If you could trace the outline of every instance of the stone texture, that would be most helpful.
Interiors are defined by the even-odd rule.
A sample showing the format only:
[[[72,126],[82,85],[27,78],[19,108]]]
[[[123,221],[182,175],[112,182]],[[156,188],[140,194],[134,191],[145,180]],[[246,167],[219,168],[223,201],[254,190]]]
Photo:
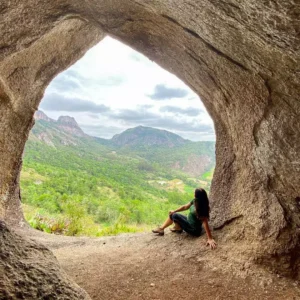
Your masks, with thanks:
[[[212,210],[212,221],[215,227],[229,232],[234,240],[236,229],[240,232],[239,238],[248,246],[247,254],[258,263],[263,264],[275,271],[299,277],[299,251],[300,221],[299,217],[300,177],[300,104],[299,93],[300,87],[299,64],[300,3],[292,0],[283,1],[237,0],[224,1],[210,0],[195,1],[191,0],[130,0],[126,1],[108,0],[81,1],[77,0],[47,1],[30,0],[21,2],[14,0],[0,4],[0,31],[2,37],[0,41],[0,182],[0,218],[10,223],[23,223],[19,205],[19,189],[18,178],[21,165],[21,156],[28,133],[32,125],[33,115],[47,85],[56,74],[64,70],[104,36],[104,32],[131,46],[176,75],[189,85],[200,97],[214,120],[217,138],[216,153],[217,164],[211,190]]]
[[[21,165],[22,152],[30,130],[33,124],[33,115],[37,108],[46,87],[53,78],[62,67],[66,68],[85,53],[85,50],[104,37],[100,30],[93,27],[78,19],[69,19],[60,21],[55,28],[50,30],[38,40],[29,47],[11,55],[0,62],[0,93],[1,97],[0,108],[0,126],[1,130],[0,137],[0,153],[2,154],[0,160],[1,165],[0,176],[1,185],[0,196],[1,203],[0,208],[0,218],[7,220],[10,223],[23,223],[21,213],[19,210],[19,189],[18,176]],[[8,219],[5,215],[9,215]]]
[[[61,270],[57,261],[51,251],[37,243],[19,236],[8,229],[4,223],[0,221],[0,245],[1,249],[0,256],[0,270],[1,274],[0,279],[0,299],[86,299],[90,299],[86,292],[77,285],[72,282],[65,273]]]

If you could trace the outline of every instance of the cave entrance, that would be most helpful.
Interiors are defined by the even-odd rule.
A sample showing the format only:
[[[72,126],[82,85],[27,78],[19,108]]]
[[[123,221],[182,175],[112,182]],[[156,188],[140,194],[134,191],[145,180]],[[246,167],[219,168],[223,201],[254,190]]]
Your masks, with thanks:
[[[194,92],[175,76],[164,70],[141,54],[110,37],[106,37],[97,45],[88,51],[84,57],[54,79],[47,88],[35,117],[36,121],[29,136],[23,158],[23,169],[21,173],[21,191],[23,208],[27,221],[35,228],[49,232],[73,235],[101,235],[141,231],[164,221],[167,212],[189,202],[193,197],[193,190],[199,186],[209,191],[215,165],[215,136],[212,121],[200,99]]]
[[[0,219],[11,224],[22,225],[22,214],[20,208],[19,178],[22,162],[22,155],[35,112],[46,88],[52,79],[79,59],[84,53],[108,34],[129,45],[177,76],[190,86],[201,98],[214,121],[216,136],[216,164],[210,196],[213,201],[211,220],[215,228],[229,228],[229,234],[234,240],[247,241],[247,246],[258,260],[288,272],[288,267],[298,273],[299,257],[295,257],[299,249],[299,213],[297,200],[299,196],[299,83],[299,62],[298,41],[295,37],[295,6],[286,3],[279,10],[272,2],[264,3],[256,1],[248,5],[196,1],[190,2],[183,1],[175,9],[173,1],[68,1],[63,4],[57,1],[49,1],[38,7],[30,1],[23,1],[17,10],[5,3],[2,10],[5,22],[1,23],[4,33],[0,48],[0,126],[0,202]],[[18,12],[26,13],[23,19],[16,16]],[[26,16],[30,16],[30,21],[26,22]],[[263,241],[263,249],[258,241]]]

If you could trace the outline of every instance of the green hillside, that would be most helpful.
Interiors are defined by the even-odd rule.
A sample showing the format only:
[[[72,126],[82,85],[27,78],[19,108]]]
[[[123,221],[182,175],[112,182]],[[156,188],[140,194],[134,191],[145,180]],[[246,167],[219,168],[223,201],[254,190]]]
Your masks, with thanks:
[[[111,139],[111,143],[116,146],[125,147],[131,148],[131,149],[157,146],[161,146],[171,148],[181,145],[188,141],[173,133],[169,132],[165,130],[160,130],[149,127],[139,126],[138,127],[132,128],[126,130],[120,134],[116,135]]]
[[[177,165],[184,165],[190,155],[208,157],[214,156],[214,145],[210,142],[194,143],[184,140],[184,144],[173,145],[171,152],[168,145],[150,145],[133,149],[127,145],[115,145],[115,141],[98,139],[84,134],[75,121],[67,118],[60,122],[51,121],[45,118],[37,120],[26,145],[23,168],[21,178],[22,200],[26,218],[33,227],[50,232],[72,235],[92,235],[96,236],[126,232],[132,232],[148,230],[150,226],[158,224],[166,218],[167,212],[189,201],[192,197],[193,190],[200,185],[209,190],[210,180],[206,180],[200,176],[191,176],[190,171],[186,172]],[[213,170],[215,159],[211,159],[203,168],[203,175]],[[195,143],[198,147],[198,152],[193,151]],[[178,167],[170,168],[172,164]]]

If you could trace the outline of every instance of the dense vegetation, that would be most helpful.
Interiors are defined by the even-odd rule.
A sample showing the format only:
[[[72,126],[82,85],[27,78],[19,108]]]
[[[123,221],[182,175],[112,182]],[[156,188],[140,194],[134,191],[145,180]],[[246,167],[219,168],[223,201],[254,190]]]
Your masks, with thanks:
[[[45,143],[37,138],[38,134],[45,133],[45,127],[49,129],[49,125],[44,122],[43,126],[35,127],[30,139],[27,143],[24,158],[23,168],[21,176],[22,200],[26,219],[32,226],[41,230],[69,235],[89,235],[98,236],[123,232],[132,232],[148,230],[149,226],[161,223],[166,217],[168,211],[190,201],[194,188],[202,185],[209,189],[210,176],[214,168],[211,164],[202,178],[194,178],[178,170],[172,170],[165,166],[172,157],[179,156],[180,150],[171,151],[164,147],[148,148],[133,151],[128,149],[118,150],[108,147],[89,137],[71,138],[76,140],[76,145],[59,142],[60,137],[51,132],[51,145]],[[171,154],[167,160],[162,159],[167,153]],[[187,143],[184,147],[190,147]]]

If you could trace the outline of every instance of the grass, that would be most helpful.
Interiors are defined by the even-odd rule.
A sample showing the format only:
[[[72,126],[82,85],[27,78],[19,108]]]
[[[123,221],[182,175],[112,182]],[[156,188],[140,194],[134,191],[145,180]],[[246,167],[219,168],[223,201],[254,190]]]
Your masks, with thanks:
[[[104,153],[97,148],[90,150],[84,147],[62,147],[54,149],[43,144],[30,142],[26,148],[21,176],[21,192],[24,212],[26,219],[32,227],[50,233],[74,236],[98,236],[149,231],[151,227],[159,225],[166,219],[169,210],[173,210],[189,202],[193,197],[195,187],[200,185],[204,187],[204,178],[189,178],[184,174],[175,172],[151,162],[146,162],[142,158],[121,157],[115,154],[113,159],[107,159]],[[203,175],[208,178],[212,175],[213,170]]]
[[[204,181],[208,181],[210,182],[212,180],[214,171],[214,168],[204,173],[201,177]]]
[[[127,219],[124,215],[120,215],[116,222],[112,224],[105,223],[100,225],[94,222],[93,218],[89,216],[78,216],[78,212],[72,215],[58,214],[50,214],[42,208],[37,208],[23,203],[22,206],[25,218],[31,227],[44,232],[56,234],[62,234],[68,236],[85,236],[98,237],[102,236],[117,235],[123,233],[133,233],[150,231],[152,226],[144,224],[127,224]]]

